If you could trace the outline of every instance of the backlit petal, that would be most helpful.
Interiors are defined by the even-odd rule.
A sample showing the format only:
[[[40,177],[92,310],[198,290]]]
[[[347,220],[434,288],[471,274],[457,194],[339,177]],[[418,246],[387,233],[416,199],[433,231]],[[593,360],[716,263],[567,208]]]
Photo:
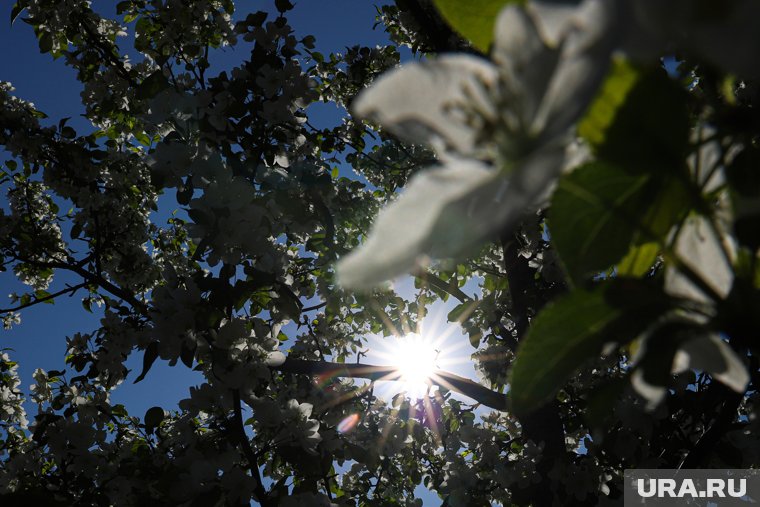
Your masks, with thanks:
[[[497,74],[496,68],[486,60],[468,55],[451,55],[424,62],[407,64],[380,77],[357,97],[352,107],[353,112],[356,116],[377,121],[382,126],[406,141],[425,144],[434,147],[441,153],[450,149],[462,154],[470,154],[474,149],[477,131],[466,122],[463,107],[491,108],[484,94],[484,84],[494,84]]]
[[[541,37],[532,16],[522,7],[511,5],[501,11],[496,23],[496,30],[493,53],[493,58],[499,67],[501,78],[501,91],[505,106],[517,120],[517,124],[509,124],[510,128],[515,131],[529,130],[532,126],[537,112],[558,62],[560,51],[555,47],[549,47]]]
[[[423,264],[430,258],[457,258],[473,252],[487,239],[520,220],[528,209],[548,193],[562,167],[564,155],[562,147],[547,147],[522,162],[510,178],[475,161],[451,159],[442,167],[425,171],[414,178],[399,199],[381,211],[365,243],[338,263],[339,284],[347,288],[367,288],[408,272]]]
[[[607,0],[586,0],[577,10],[562,42],[561,55],[534,121],[533,131],[542,131],[542,139],[549,140],[565,133],[582,115],[595,95],[605,76],[610,64],[610,56],[618,41],[619,34],[615,28],[620,22],[621,13],[616,2]]]
[[[737,392],[743,393],[749,382],[749,375],[746,368],[733,349],[716,334],[712,333],[695,338],[685,343],[676,355],[673,373],[680,373],[688,368],[707,372],[714,378]]]
[[[449,243],[443,238],[432,237],[443,214],[451,215],[450,205],[466,198],[483,185],[497,187],[501,184],[499,174],[480,163],[472,161],[453,162],[449,165],[424,171],[413,178],[398,199],[381,210],[365,243],[338,263],[337,270],[340,284],[347,288],[368,288],[412,270],[423,261],[434,243],[444,247],[440,253],[448,254],[462,250],[462,241],[472,242],[478,239],[469,232],[470,218],[465,211],[460,215],[454,213],[455,223],[448,224],[448,229],[457,239]]]
[[[734,275],[732,267],[726,255],[731,255],[731,247],[729,243],[719,236],[706,218],[701,216],[695,216],[687,219],[679,234],[675,244],[675,252],[681,261],[706,283],[714,292],[722,298],[727,296],[733,283]],[[668,266],[665,275],[665,289],[670,295],[687,298],[706,303],[711,303],[710,298],[685,275],[674,266]]]

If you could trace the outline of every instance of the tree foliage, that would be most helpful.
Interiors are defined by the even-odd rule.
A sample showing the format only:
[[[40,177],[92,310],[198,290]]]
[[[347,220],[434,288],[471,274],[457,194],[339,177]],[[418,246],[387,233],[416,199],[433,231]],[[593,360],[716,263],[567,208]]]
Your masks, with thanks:
[[[756,67],[760,44],[753,22],[760,8],[750,0],[720,3],[586,0],[579,2],[402,0],[377,8],[377,19],[394,43],[324,55],[312,34],[296,34],[286,20],[294,4],[278,0],[265,13],[228,0],[122,0],[110,19],[85,0],[18,0],[9,16],[33,28],[41,51],[75,69],[90,130],[77,132],[65,119],[51,119],[15,93],[10,83],[0,83],[0,145],[5,149],[0,182],[7,199],[0,214],[0,257],[4,277],[14,277],[27,288],[0,311],[6,329],[19,324],[25,309],[70,295],[100,317],[100,326],[66,337],[65,370],[35,372],[30,392],[23,389],[12,350],[0,351],[0,500],[5,504],[122,505],[420,505],[414,490],[421,484],[439,495],[444,505],[595,505],[621,501],[624,468],[748,468],[758,465],[757,390],[760,193]],[[434,302],[450,301],[449,321],[468,336],[480,382],[437,370],[426,396],[382,398],[374,390],[377,379],[399,377],[394,366],[361,364],[369,336],[416,328]],[[143,381],[157,362],[197,371],[205,380],[180,394],[177,407],[154,407],[139,415],[109,399],[121,383]],[[319,101],[349,110],[335,126],[315,126],[309,107]],[[211,63],[215,51],[235,45],[242,59],[235,68],[216,70]],[[398,291],[384,281],[411,272],[415,290]],[[129,371],[124,363],[133,354],[142,357],[142,371]]]

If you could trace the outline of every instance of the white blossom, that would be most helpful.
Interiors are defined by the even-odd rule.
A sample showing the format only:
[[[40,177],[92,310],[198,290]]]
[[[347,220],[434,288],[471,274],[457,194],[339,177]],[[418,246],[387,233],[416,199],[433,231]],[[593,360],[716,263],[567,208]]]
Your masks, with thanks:
[[[359,288],[372,286],[424,264],[429,257],[458,257],[478,246],[482,241],[520,219],[523,213],[545,196],[563,167],[568,133],[592,97],[607,68],[612,35],[605,29],[616,13],[610,2],[587,0],[575,9],[536,2],[525,7],[507,6],[496,22],[493,63],[470,55],[443,56],[435,60],[406,65],[381,78],[357,98],[354,108],[355,115],[374,119],[403,139],[432,146],[441,161],[440,167],[431,168],[416,175],[400,198],[381,212],[365,244],[338,263],[339,280],[344,287]]]
[[[690,369],[703,371],[733,390],[740,393],[744,392],[750,380],[747,370],[739,357],[724,340],[714,333],[704,333],[690,339],[680,346],[673,357],[670,373],[674,375],[682,373]],[[640,368],[635,368],[631,376],[632,387],[647,401],[647,408],[651,410],[657,407],[667,394],[667,388],[650,382],[646,379],[644,371]],[[648,344],[645,340],[637,357],[642,357]]]
[[[671,242],[675,259],[665,268],[664,289],[671,296],[688,301],[701,307],[702,313],[682,311],[675,315],[669,315],[665,319],[669,321],[678,319],[697,326],[705,325],[709,319],[705,314],[716,313],[715,305],[727,298],[732,288],[735,277],[733,267],[736,255],[736,241],[730,233],[731,212],[726,193],[723,189],[714,200],[713,216],[695,215],[689,216],[680,225],[675,227]],[[679,346],[674,355],[670,373],[675,375],[691,369],[709,373],[712,377],[737,392],[743,393],[750,380],[748,372],[738,355],[717,333],[701,329],[697,335]],[[704,142],[688,159],[689,169],[693,182],[706,192],[717,192],[725,182],[719,143],[715,141]],[[640,367],[632,372],[631,380],[634,389],[647,400],[647,406],[651,409],[657,406],[666,396],[666,387],[649,383]],[[694,141],[703,141],[712,137],[713,129],[705,128],[695,131]],[[651,336],[643,337],[642,349],[634,361],[643,356]]]

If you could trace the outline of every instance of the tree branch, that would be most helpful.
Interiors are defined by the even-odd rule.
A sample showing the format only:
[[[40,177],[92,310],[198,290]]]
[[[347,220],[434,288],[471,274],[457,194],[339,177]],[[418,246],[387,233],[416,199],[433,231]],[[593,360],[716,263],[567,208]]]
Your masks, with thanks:
[[[40,298],[36,298],[28,303],[19,305],[19,306],[11,308],[0,309],[0,314],[21,310],[56,298],[67,293],[72,293],[72,294],[78,290],[87,286],[89,282],[84,282],[74,286],[67,286],[67,288]]]
[[[99,286],[106,291],[130,304],[135,310],[145,317],[149,317],[148,306],[140,301],[131,293],[107,280],[101,275],[92,273],[84,268],[78,263],[70,263],[59,261],[34,261],[17,257],[13,257],[18,261],[40,267],[62,269],[76,273],[86,281],[85,285],[90,284]]]
[[[472,299],[458,287],[451,284],[447,283],[434,274],[428,271],[423,271],[415,276],[426,284],[430,286],[446,293],[454,297],[462,303],[470,302]]]
[[[239,389],[232,390],[233,400],[234,417],[233,422],[235,427],[234,429],[242,451],[249,463],[249,470],[256,483],[254,490],[255,495],[255,499],[261,505],[265,507],[270,505],[268,494],[263,486],[261,477],[258,468],[258,464],[255,453],[253,451],[245,431],[242,415],[241,399]]]
[[[399,380],[401,374],[397,367],[362,364],[339,363],[288,358],[284,363],[273,368],[284,373],[312,375],[327,375],[335,377],[354,378],[362,378],[374,381],[382,380],[387,381]],[[489,389],[473,381],[443,370],[435,370],[429,378],[428,383],[456,392],[472,399],[485,406],[501,411],[508,411],[507,395]]]
[[[560,415],[557,400],[555,399],[539,407],[530,413],[519,418],[522,429],[523,436],[537,444],[543,443],[542,459],[537,465],[536,470],[540,478],[538,483],[524,491],[515,492],[516,496],[526,495],[525,501],[537,506],[548,506],[553,504],[553,496],[550,488],[548,474],[557,459],[565,452],[565,431]],[[518,343],[523,339],[529,328],[530,291],[535,289],[533,271],[530,267],[527,259],[520,255],[519,241],[510,231],[510,235],[502,237],[502,248],[511,299],[511,308],[510,312],[515,323]],[[533,310],[537,313],[545,301],[542,300],[533,305]]]

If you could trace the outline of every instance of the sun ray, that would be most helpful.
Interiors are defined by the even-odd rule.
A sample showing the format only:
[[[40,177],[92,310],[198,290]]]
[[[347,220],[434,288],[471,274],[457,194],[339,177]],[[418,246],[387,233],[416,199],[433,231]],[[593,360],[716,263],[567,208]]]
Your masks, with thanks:
[[[430,397],[426,395],[423,399],[423,406],[427,417],[426,420],[429,428],[435,437],[436,441],[440,441],[440,434],[438,426],[438,414],[436,414]],[[439,393],[436,390],[437,397],[441,398]]]
[[[360,397],[366,392],[375,387],[375,382],[382,381],[393,381],[399,378],[399,372],[392,372],[383,376],[376,380],[370,381],[363,385],[358,386],[356,389],[336,396],[323,404],[320,410],[325,410],[345,402],[351,399]],[[315,377],[315,383],[320,389],[325,390],[326,385],[333,380],[340,377],[339,374],[326,374]]]
[[[377,315],[381,320],[388,330],[395,336],[400,336],[399,331],[393,323],[391,319],[380,305],[374,300],[370,300],[370,308],[375,311]]]

